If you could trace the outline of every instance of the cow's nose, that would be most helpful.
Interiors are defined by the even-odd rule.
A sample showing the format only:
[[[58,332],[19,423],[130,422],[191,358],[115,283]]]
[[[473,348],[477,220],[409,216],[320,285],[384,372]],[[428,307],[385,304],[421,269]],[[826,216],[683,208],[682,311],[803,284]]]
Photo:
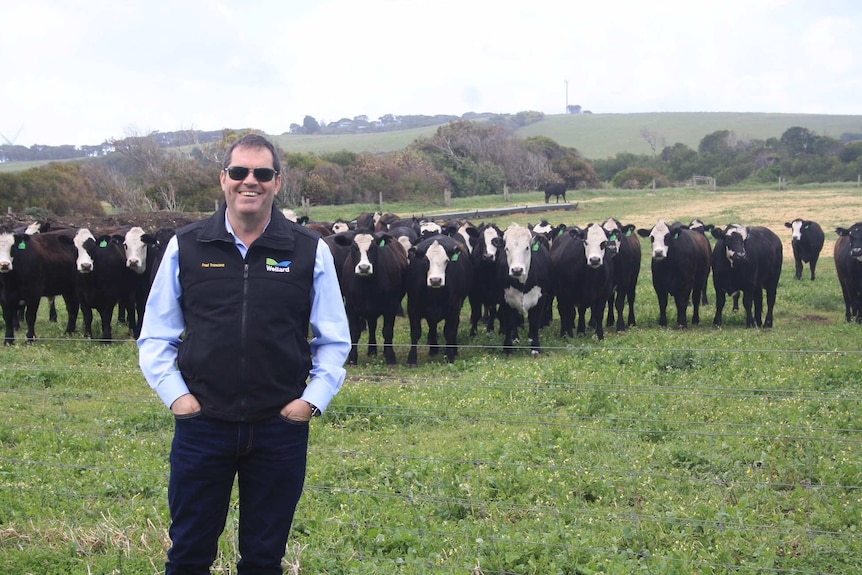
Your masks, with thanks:
[[[140,265],[140,260],[136,259],[131,259],[127,260],[127,267],[132,268],[138,268]]]
[[[511,268],[510,269],[510,274],[514,277],[519,277],[523,274],[523,270],[524,271],[522,267],[513,267]]]
[[[92,263],[82,263],[79,267],[79,271],[86,273],[92,271],[92,267],[93,267]]]
[[[602,265],[602,261],[601,258],[595,256],[589,258],[589,263],[590,267],[596,268]]]
[[[361,274],[366,274],[370,273],[371,268],[370,264],[359,264],[357,267],[358,272]]]
[[[438,277],[431,277],[433,278],[429,278],[429,286],[433,288],[437,288],[442,287],[443,283],[443,282],[442,278]]]

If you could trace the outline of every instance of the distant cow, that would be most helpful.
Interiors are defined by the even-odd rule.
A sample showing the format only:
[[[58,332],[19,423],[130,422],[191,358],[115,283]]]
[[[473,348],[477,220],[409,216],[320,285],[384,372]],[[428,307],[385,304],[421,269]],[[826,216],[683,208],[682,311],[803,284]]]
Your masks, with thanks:
[[[591,324],[595,326],[596,336],[601,341],[604,337],[603,321],[605,306],[610,298],[613,287],[613,266],[614,254],[609,253],[607,231],[597,224],[590,224],[583,230],[574,226],[569,228],[555,240],[550,250],[551,274],[553,292],[557,300],[560,319],[560,336],[574,337],[575,316],[577,312],[577,334],[581,336],[586,334],[586,311],[591,310]]]
[[[702,297],[702,291],[706,286],[706,280],[710,271],[710,256],[708,243],[704,235],[690,230],[679,222],[669,225],[662,219],[651,229],[638,229],[637,233],[642,237],[651,239],[651,265],[653,285],[658,298],[659,308],[659,325],[668,326],[667,309],[669,296],[674,298],[677,314],[677,326],[687,327],[687,306],[691,301],[693,309],[691,323],[696,326],[700,321],[699,310]]]
[[[824,244],[825,236],[821,227],[817,222],[797,218],[784,224],[793,231],[791,244],[795,262],[795,279],[801,280],[803,268],[803,262],[809,263],[811,281],[815,280],[815,272],[818,259]]]
[[[541,188],[545,195],[545,204],[549,203],[550,196],[555,196],[556,200],[556,203],[559,203],[560,196],[566,202],[566,195],[567,187],[565,183],[550,183],[545,185]]]
[[[523,322],[523,315],[527,315],[529,337],[531,341],[531,353],[535,356],[541,353],[539,331],[547,295],[550,289],[550,259],[547,241],[539,236],[534,236],[529,229],[513,223],[508,226],[502,237],[494,240],[495,244],[502,252],[498,262],[497,278],[499,294],[499,315],[504,338],[504,354],[511,354],[513,342],[518,338],[518,328]]]
[[[712,257],[713,279],[716,295],[714,326],[722,326],[722,314],[725,303],[725,296],[741,290],[746,316],[746,327],[761,327],[769,328],[773,326],[773,312],[783,259],[783,250],[781,241],[775,233],[765,227],[755,226],[747,227],[737,224],[730,224],[725,229],[716,228],[712,230],[712,235],[717,241],[714,247]],[[764,290],[766,294],[767,308],[765,319],[762,315]]]
[[[493,332],[498,309],[499,299],[496,278],[500,251],[498,247],[503,235],[498,226],[492,223],[487,224],[481,223],[477,230],[478,239],[475,247],[470,255],[473,265],[474,276],[469,297],[471,310],[470,321],[470,336],[477,335],[479,321],[485,319],[486,332]]]
[[[636,325],[634,306],[642,256],[640,243],[633,224],[624,225],[618,220],[614,218],[609,218],[601,225],[608,235],[608,247],[609,253],[616,254],[613,258],[613,289],[608,299],[607,326],[614,325],[616,310],[616,328],[618,332],[623,331],[629,326]],[[623,317],[623,312],[626,302],[628,303],[628,316],[626,321]]]
[[[79,307],[75,289],[75,255],[72,249],[61,242],[61,238],[70,238],[67,231],[42,233],[33,235],[0,232],[0,297],[5,325],[4,345],[14,344],[14,326],[20,304],[24,303],[27,341],[32,341],[36,338],[35,327],[40,298],[60,295],[64,298],[68,315],[66,334],[75,332]]]
[[[846,321],[850,322],[855,319],[856,323],[862,323],[862,270],[862,222],[858,222],[849,228],[840,227],[835,230],[839,237],[834,246],[834,259],[845,305],[845,313]]]
[[[429,355],[433,356],[439,353],[437,325],[444,321],[443,335],[446,342],[445,355],[447,363],[452,363],[458,352],[457,336],[460,322],[460,316],[464,301],[468,295],[472,280],[472,262],[462,242],[445,235],[438,235],[424,239],[410,249],[406,280],[408,304],[407,313],[409,319],[411,345],[406,365],[413,367],[417,366],[417,345],[422,333],[422,320],[426,321],[428,326]]]
[[[405,293],[405,274],[408,263],[407,256],[402,246],[388,233],[361,232],[344,232],[329,236],[337,246],[349,248],[340,277],[352,342],[352,348],[346,363],[353,365],[357,364],[359,336],[367,324],[368,331],[368,356],[377,356],[376,333],[378,318],[383,317],[384,356],[388,365],[396,365],[396,357],[393,349],[394,325],[396,316],[401,310],[401,303]]]

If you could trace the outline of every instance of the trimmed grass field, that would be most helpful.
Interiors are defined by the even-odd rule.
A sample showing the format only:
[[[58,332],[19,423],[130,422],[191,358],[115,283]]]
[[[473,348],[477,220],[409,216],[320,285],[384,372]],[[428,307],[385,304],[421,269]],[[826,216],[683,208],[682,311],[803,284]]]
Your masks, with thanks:
[[[524,342],[510,358],[500,353],[500,335],[484,333],[469,339],[466,321],[460,325],[460,357],[450,366],[421,346],[418,369],[406,369],[407,321],[396,321],[398,368],[387,368],[382,357],[361,358],[324,418],[313,421],[308,480],[285,560],[286,573],[369,574],[622,574],[637,573],[846,574],[862,572],[862,402],[859,324],[847,324],[831,254],[835,227],[862,220],[862,193],[855,187],[783,191],[745,190],[588,191],[576,194],[577,212],[548,212],[548,220],[583,225],[610,216],[648,228],[659,218],[767,225],[787,242],[773,330],[745,329],[742,314],[726,311],[723,329],[712,327],[713,305],[702,307],[703,324],[686,329],[660,328],[648,257],[644,257],[636,304],[638,325],[622,334],[607,329],[605,340],[560,338],[558,316],[542,334],[545,352],[534,360]],[[0,574],[162,574],[167,538],[166,490],[172,419],[139,374],[135,344],[129,339],[107,346],[64,335],[41,308],[37,344],[0,349],[0,406],[6,415],[0,430]],[[828,234],[816,282],[794,280],[788,230],[782,224],[797,216],[816,219]],[[213,573],[236,573],[236,510],[233,506]],[[313,208],[314,219],[350,218],[370,206]],[[439,206],[386,206],[402,216],[442,210]],[[502,205],[492,198],[472,198],[451,209],[473,209]],[[542,203],[540,194],[527,194],[511,200],[513,205]],[[537,217],[516,216],[498,222],[536,223]]]

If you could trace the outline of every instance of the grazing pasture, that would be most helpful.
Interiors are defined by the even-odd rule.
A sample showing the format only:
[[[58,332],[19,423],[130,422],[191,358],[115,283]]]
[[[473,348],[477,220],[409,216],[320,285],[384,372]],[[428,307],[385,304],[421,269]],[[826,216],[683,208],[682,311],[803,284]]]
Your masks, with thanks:
[[[501,334],[482,331],[470,338],[469,303],[462,309],[458,356],[451,365],[420,344],[418,368],[406,369],[410,337],[407,318],[396,319],[394,342],[398,364],[390,368],[383,356],[362,357],[324,417],[313,422],[308,478],[286,557],[285,573],[522,575],[623,573],[846,574],[862,572],[862,326],[847,322],[832,255],[836,228],[862,221],[862,191],[848,187],[783,191],[583,191],[570,194],[580,210],[548,214],[548,220],[584,226],[611,216],[643,228],[661,219],[768,226],[783,240],[784,258],[772,329],[746,328],[744,314],[726,309],[722,329],[706,321],[688,328],[662,327],[651,281],[649,242],[644,240],[636,302],[637,324],[618,334],[612,326],[600,342],[587,328],[587,337],[560,338],[558,312],[542,333],[542,355],[532,358],[526,337],[504,356]],[[47,306],[41,306],[35,343],[0,350],[0,501],[0,573],[161,574],[168,541],[166,496],[172,418],[140,376],[133,340],[102,347],[47,320]],[[819,221],[827,237],[814,282],[795,280],[788,222],[798,216]],[[237,515],[233,508],[213,573],[235,573]],[[314,208],[317,221],[349,218],[376,206]],[[386,206],[402,216],[430,214],[430,206]],[[513,198],[513,205],[545,202],[540,192]],[[536,216],[512,216],[496,223],[536,223]],[[114,337],[126,337],[127,327],[114,325]],[[714,304],[706,304],[700,312],[711,318]]]

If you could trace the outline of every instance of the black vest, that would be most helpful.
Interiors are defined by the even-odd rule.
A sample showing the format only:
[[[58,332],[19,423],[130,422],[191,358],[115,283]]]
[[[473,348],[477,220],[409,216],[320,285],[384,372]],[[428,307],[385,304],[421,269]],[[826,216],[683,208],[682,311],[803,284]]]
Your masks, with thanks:
[[[311,367],[310,347],[308,337],[315,258],[319,235],[289,221],[278,210],[273,209],[271,220],[265,231],[250,247],[244,260],[224,225],[225,205],[208,219],[186,226],[177,232],[179,251],[179,277],[183,295],[181,304],[186,327],[176,361],[191,393],[195,395],[206,415],[230,421],[257,421],[277,414],[283,406],[302,395]]]

